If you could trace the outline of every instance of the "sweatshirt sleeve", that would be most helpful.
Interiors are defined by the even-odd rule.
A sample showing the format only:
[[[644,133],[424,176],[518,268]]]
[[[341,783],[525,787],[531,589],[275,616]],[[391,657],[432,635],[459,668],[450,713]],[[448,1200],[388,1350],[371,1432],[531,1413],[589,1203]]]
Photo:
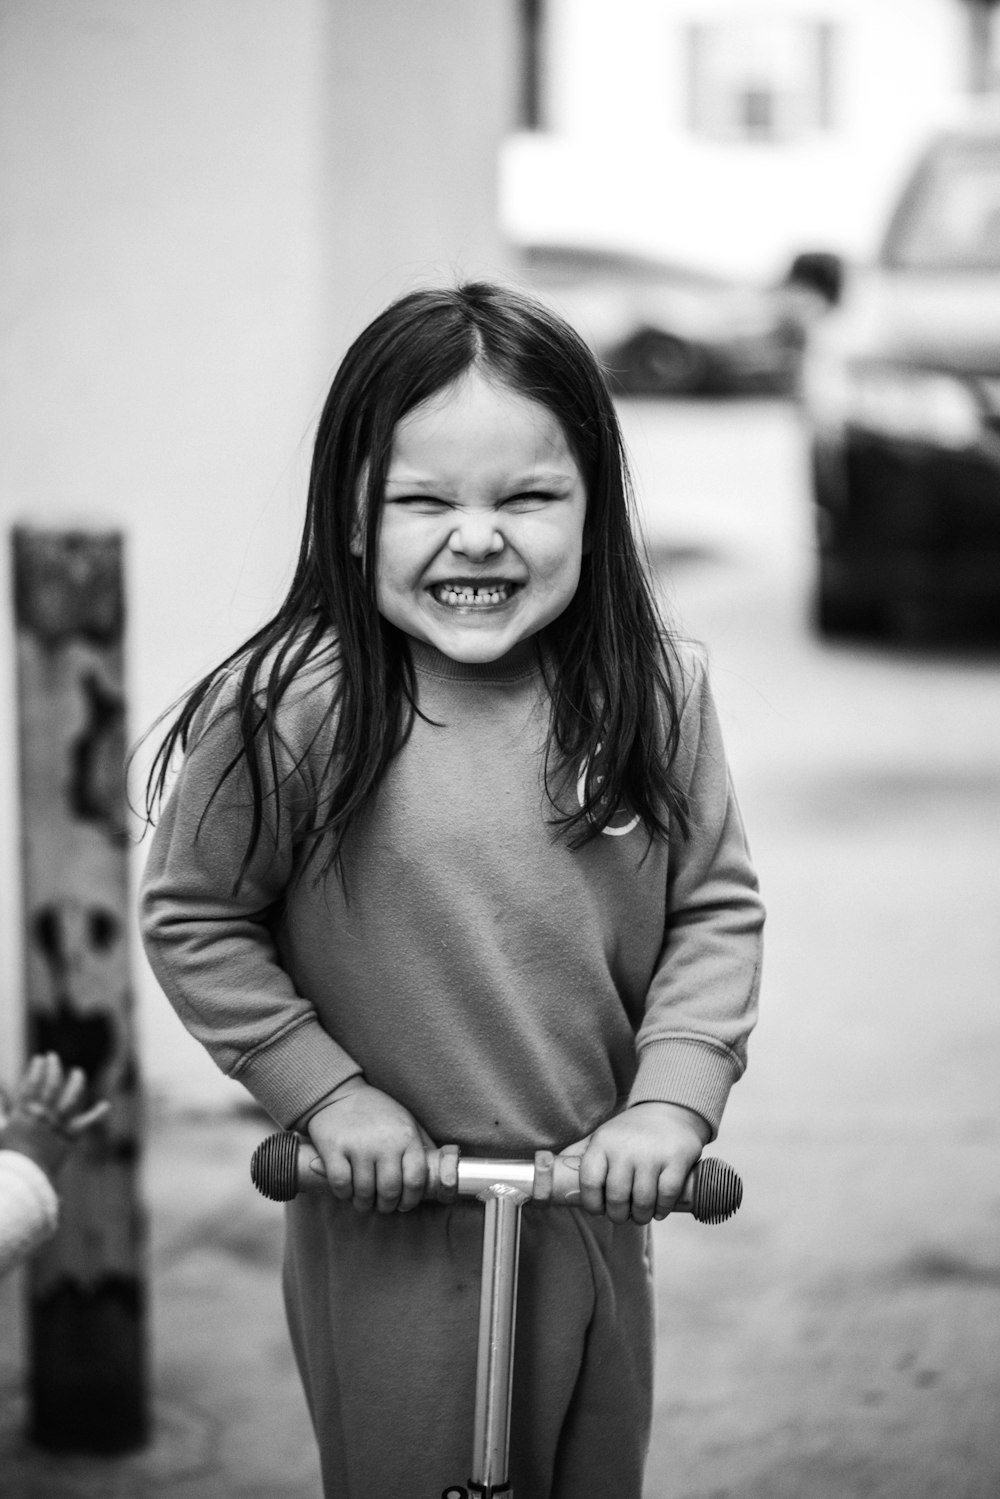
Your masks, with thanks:
[[[221,1070],[247,1088],[278,1123],[288,1128],[336,1086],[362,1069],[325,1031],[309,998],[299,993],[281,962],[271,922],[295,869],[296,829],[303,817],[305,774],[295,755],[280,746],[277,783],[266,783],[263,825],[253,859],[235,890],[250,830],[251,796],[245,762],[221,780],[240,743],[232,683],[225,686],[193,736],[151,842],[139,894],[140,929],[150,966],[185,1027],[204,1046]]]
[[[716,1135],[730,1089],[745,1069],[747,1038],[756,1021],[760,976],[764,911],[742,821],[726,761],[718,719],[703,662],[692,657],[692,683],[683,709],[676,772],[687,799],[690,824],[687,838],[676,832],[671,854],[665,939],[648,994],[645,1018],[637,1035],[638,1069],[628,1104],[657,1100],[683,1104],[704,1117]]]
[[[55,1233],[58,1222],[58,1196],[46,1173],[28,1157],[15,1150],[0,1149],[0,1275],[5,1274]]]

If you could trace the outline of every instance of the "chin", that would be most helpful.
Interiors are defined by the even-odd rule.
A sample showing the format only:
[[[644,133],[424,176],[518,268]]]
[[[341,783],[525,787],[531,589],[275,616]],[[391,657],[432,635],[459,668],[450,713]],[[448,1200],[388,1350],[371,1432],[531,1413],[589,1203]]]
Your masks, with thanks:
[[[487,664],[499,660],[510,652],[520,641],[463,640],[448,640],[433,641],[440,651],[451,659],[464,664]]]

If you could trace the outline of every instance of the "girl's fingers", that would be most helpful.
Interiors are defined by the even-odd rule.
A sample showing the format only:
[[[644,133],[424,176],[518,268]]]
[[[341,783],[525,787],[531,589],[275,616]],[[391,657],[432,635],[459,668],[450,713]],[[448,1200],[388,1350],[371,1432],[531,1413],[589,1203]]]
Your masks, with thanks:
[[[376,1172],[374,1162],[370,1159],[354,1157],[352,1161],[352,1180],[353,1184],[352,1201],[354,1208],[360,1212],[368,1212],[374,1207],[376,1199]]]
[[[353,1194],[353,1173],[350,1161],[340,1152],[329,1156],[323,1155],[326,1177],[331,1191],[338,1200],[345,1201],[350,1200]]]
[[[394,1212],[398,1206],[403,1189],[402,1159],[390,1157],[376,1162],[374,1175],[376,1191],[375,1205],[378,1212],[384,1214]]]
[[[580,1163],[581,1206],[587,1211],[597,1216],[605,1212],[605,1187],[608,1171],[608,1160],[603,1150],[590,1144],[587,1148]]]
[[[658,1205],[658,1178],[654,1167],[638,1167],[635,1172],[632,1187],[631,1210],[631,1219],[638,1224],[648,1224],[653,1217]]]
[[[677,1173],[676,1168],[670,1167],[661,1171],[658,1179],[657,1188],[655,1214],[656,1219],[660,1221],[666,1217],[672,1209],[684,1185],[685,1178]]]
[[[605,1211],[610,1220],[619,1224],[628,1222],[632,1208],[634,1173],[631,1164],[626,1161],[622,1163],[612,1162],[607,1171],[604,1187]]]
[[[427,1158],[425,1145],[421,1143],[408,1149],[403,1154],[401,1166],[402,1173],[401,1190],[398,1200],[398,1211],[409,1212],[422,1201],[427,1180]],[[424,1134],[421,1130],[421,1142]]]
[[[553,1167],[557,1164],[563,1171],[568,1170],[575,1173],[579,1177],[583,1160],[590,1147],[591,1137],[589,1136],[576,1143],[568,1146],[559,1152]],[[566,1201],[571,1202],[573,1206],[584,1206],[582,1188],[575,1194],[568,1195]],[[603,1200],[603,1190],[601,1194]]]

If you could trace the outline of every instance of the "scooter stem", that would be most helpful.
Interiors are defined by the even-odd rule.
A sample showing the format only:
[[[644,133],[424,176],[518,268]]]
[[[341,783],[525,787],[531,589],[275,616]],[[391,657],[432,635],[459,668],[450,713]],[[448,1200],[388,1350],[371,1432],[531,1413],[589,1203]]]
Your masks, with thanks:
[[[472,1494],[510,1494],[507,1466],[509,1453],[515,1319],[518,1271],[521,1208],[530,1198],[516,1188],[497,1183],[481,1194],[485,1204],[483,1250],[472,1468],[469,1486]]]

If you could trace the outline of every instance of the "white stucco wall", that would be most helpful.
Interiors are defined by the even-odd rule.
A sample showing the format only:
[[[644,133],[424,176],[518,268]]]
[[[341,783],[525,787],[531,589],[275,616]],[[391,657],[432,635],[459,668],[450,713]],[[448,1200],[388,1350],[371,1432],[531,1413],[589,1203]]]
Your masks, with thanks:
[[[793,253],[804,248],[827,248],[865,254],[883,222],[887,197],[930,127],[952,113],[966,80],[968,18],[963,0],[697,0],[551,0],[549,34],[550,132],[514,136],[504,152],[502,219],[515,240],[575,238],[636,247],[735,273],[769,275],[782,271]],[[686,31],[691,22],[797,18],[834,25],[834,129],[786,142],[723,142],[695,137],[686,129]]]
[[[133,735],[265,617],[285,589],[297,548],[314,421],[345,343],[385,301],[420,280],[504,266],[495,220],[496,152],[513,107],[513,1],[404,0],[133,0],[6,0],[0,10],[0,518],[4,535],[15,522],[120,526],[128,544],[130,721]],[[10,1080],[20,1060],[20,949],[9,565],[0,573],[0,924],[0,1080]],[[152,1091],[181,1101],[217,1103],[234,1095],[168,1010],[135,947],[143,1067]]]

